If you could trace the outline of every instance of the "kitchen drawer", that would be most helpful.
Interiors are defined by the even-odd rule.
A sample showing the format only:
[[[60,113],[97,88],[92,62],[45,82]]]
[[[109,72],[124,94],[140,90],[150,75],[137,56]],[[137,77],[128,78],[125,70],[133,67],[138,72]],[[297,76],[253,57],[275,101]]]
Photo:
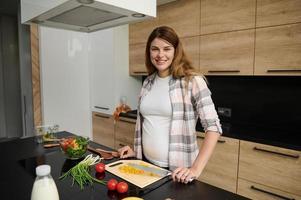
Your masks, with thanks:
[[[300,158],[301,152],[277,147],[250,142],[245,141],[241,141],[240,146],[239,171],[238,177],[268,186],[273,188],[277,188],[283,191],[301,196],[301,163]]]
[[[198,179],[201,181],[232,192],[236,194],[237,176],[238,164],[239,144],[239,140],[225,137],[220,137],[212,155],[206,166],[204,170]],[[204,133],[198,133],[198,145],[201,146],[203,141]]]
[[[259,184],[242,179],[238,178],[238,187],[237,194],[253,199],[260,200],[286,200],[300,200],[301,196],[294,195],[274,188],[269,187]]]
[[[117,148],[117,149],[121,147],[120,144],[122,145],[126,145],[133,146],[134,142],[135,128],[136,120],[128,118],[122,117],[121,116],[117,122],[116,121],[115,128],[115,148]]]
[[[93,140],[96,142],[109,147],[112,148],[114,148],[114,124],[113,117],[110,115],[105,114],[103,113],[93,112]]]

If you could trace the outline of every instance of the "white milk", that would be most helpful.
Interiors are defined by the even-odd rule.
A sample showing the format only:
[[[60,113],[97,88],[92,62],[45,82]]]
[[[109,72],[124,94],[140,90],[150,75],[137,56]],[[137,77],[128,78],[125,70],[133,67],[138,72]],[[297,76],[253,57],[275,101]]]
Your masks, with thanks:
[[[35,181],[32,192],[31,196],[31,200],[59,200],[59,196],[58,193],[57,188],[53,179],[45,178],[45,177],[42,179],[38,179],[40,180]]]
[[[49,165],[41,165],[36,168],[36,172],[37,176],[34,183],[31,195],[31,200],[59,200],[59,197],[57,188],[55,183],[50,173],[51,169]]]

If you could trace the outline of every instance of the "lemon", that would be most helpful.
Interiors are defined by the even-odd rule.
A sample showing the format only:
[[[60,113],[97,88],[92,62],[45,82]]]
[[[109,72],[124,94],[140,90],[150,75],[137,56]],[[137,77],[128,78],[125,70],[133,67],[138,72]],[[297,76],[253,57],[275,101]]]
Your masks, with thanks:
[[[127,197],[125,198],[121,199],[123,200],[144,200],[142,198],[136,197]]]

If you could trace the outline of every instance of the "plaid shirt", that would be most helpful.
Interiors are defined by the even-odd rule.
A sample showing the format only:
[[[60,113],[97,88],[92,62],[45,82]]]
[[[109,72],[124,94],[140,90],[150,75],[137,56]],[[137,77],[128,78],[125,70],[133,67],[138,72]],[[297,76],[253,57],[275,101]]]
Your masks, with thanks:
[[[194,76],[189,82],[187,91],[185,86],[185,82],[184,78],[178,79],[171,78],[169,82],[169,90],[172,107],[172,115],[171,126],[169,134],[169,168],[173,170],[178,167],[191,167],[198,154],[199,150],[196,137],[196,132],[195,128],[198,117],[201,119],[201,123],[205,131],[213,131],[222,133],[222,131],[218,116],[211,98],[211,93],[204,79],[200,76]],[[135,132],[135,137],[134,148],[137,158],[142,159],[142,130],[143,118],[140,112],[141,101],[143,98],[151,89],[157,74],[155,73],[146,78],[143,84],[138,102],[137,115],[137,120]]]

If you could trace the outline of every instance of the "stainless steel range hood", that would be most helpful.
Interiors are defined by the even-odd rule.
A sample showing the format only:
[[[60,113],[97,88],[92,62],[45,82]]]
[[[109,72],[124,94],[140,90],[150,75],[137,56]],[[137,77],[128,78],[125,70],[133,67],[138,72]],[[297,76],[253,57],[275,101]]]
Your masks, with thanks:
[[[156,17],[156,0],[21,0],[21,17],[22,23],[36,23],[47,26],[85,32],[92,32],[98,30],[120,25],[144,20],[149,18]]]

